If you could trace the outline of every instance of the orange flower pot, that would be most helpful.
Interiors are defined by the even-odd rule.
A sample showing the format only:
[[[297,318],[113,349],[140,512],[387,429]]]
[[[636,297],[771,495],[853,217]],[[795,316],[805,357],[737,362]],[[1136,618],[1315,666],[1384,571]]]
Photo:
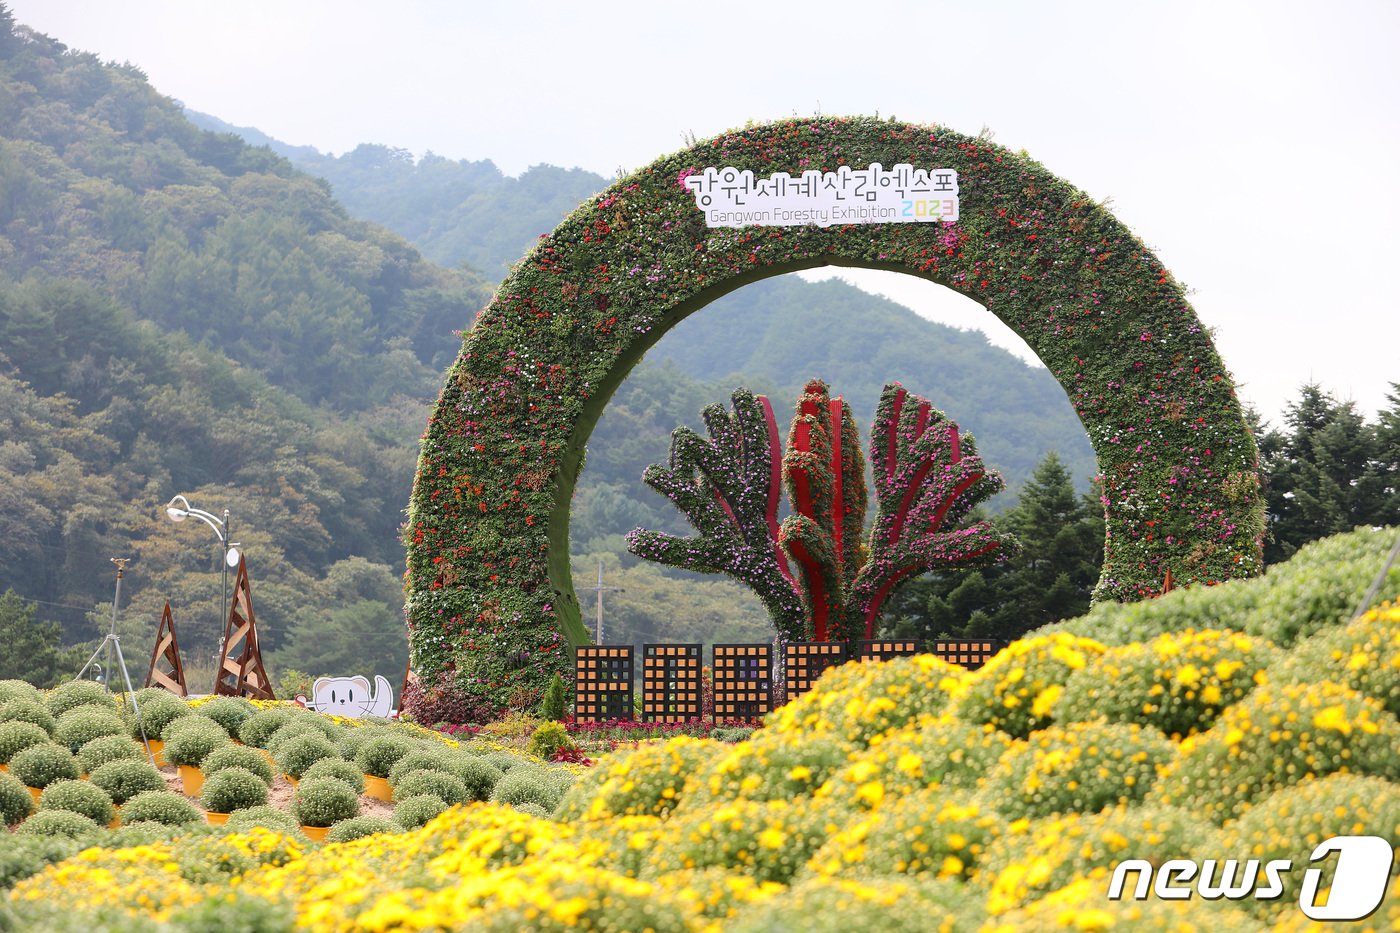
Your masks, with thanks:
[[[158,739],[152,739],[147,742],[156,767],[161,768],[168,766],[168,762],[163,755],[163,741]]]
[[[37,788],[25,785],[30,794],[36,807],[38,806],[43,790],[42,788]]]
[[[211,825],[222,825],[226,824],[230,814],[211,811],[206,811],[206,820]]]
[[[393,790],[387,779],[366,774],[364,795],[386,802],[393,802]]]
[[[121,821],[120,814],[116,813],[106,826],[110,829],[116,829],[120,827]]]
[[[178,769],[183,791],[188,796],[197,797],[201,792],[204,781],[204,775],[198,767],[185,765],[179,765]]]
[[[286,782],[295,788],[299,785],[299,779],[285,773],[281,775]]]
[[[301,825],[301,829],[304,834],[313,841],[324,842],[325,838],[329,831],[330,827],[317,827],[305,825]]]

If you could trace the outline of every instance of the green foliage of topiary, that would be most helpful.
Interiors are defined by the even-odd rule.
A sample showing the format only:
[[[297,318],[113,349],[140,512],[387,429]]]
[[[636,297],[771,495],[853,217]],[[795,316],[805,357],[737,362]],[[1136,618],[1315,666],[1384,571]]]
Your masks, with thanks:
[[[0,724],[0,763],[8,764],[17,753],[30,747],[50,742],[50,734],[39,726],[27,721],[13,721]]]
[[[226,733],[216,723],[202,717],[191,716],[177,719],[171,722],[162,733],[164,758],[172,765],[199,766],[207,755],[216,749],[228,745],[230,741]]]
[[[133,738],[147,740],[160,740],[167,727],[176,719],[193,716],[192,711],[186,703],[167,691],[162,690],[148,700],[140,701],[139,712],[134,715],[129,733]]]
[[[265,784],[270,786],[274,779],[273,768],[262,754],[252,748],[234,744],[229,744],[215,749],[206,757],[200,766],[206,778],[226,768],[236,767],[257,775]]]
[[[567,688],[562,676],[556,671],[551,678],[541,703],[540,714],[543,719],[551,721],[562,721],[567,713]]]
[[[22,820],[33,811],[33,797],[22,782],[8,773],[0,773],[0,821],[7,825],[12,825]]]
[[[484,801],[489,800],[496,784],[503,775],[503,771],[481,758],[460,754],[451,761],[451,773],[462,781],[470,799],[476,801]]]
[[[438,795],[423,794],[405,799],[397,803],[394,809],[394,820],[405,829],[410,830],[421,827],[446,810],[448,806]]]
[[[1242,816],[1269,794],[1304,780],[1342,771],[1400,781],[1400,722],[1376,701],[1340,684],[1324,681],[1308,684],[1264,685],[1224,712],[1210,730],[1183,741],[1175,767],[1160,779],[1150,799],[1190,809],[1219,824]]]
[[[329,777],[311,781],[304,781],[299,784],[290,804],[289,812],[303,826],[328,827],[342,820],[351,818],[359,815],[360,807],[358,795],[342,781]]]
[[[86,816],[72,811],[55,809],[37,812],[14,830],[17,834],[47,836],[61,836],[77,840],[89,839],[97,835],[101,828],[98,823]]]
[[[202,787],[201,802],[204,807],[212,812],[227,813],[240,809],[266,804],[268,800],[268,785],[258,776],[240,767],[227,767],[207,776]]]
[[[273,753],[277,766],[283,773],[299,780],[307,769],[316,762],[324,759],[338,757],[335,745],[323,735],[314,731],[291,736],[279,743]]]
[[[226,825],[229,830],[237,831],[260,827],[295,837],[301,837],[300,826],[295,818],[285,811],[269,805],[261,805],[240,810],[232,811]]]
[[[99,766],[89,774],[89,781],[107,793],[114,804],[121,805],[140,793],[163,790],[167,787],[163,777],[145,757],[141,758],[112,760]]]
[[[7,839],[4,846],[0,848],[0,890],[7,890],[16,883],[39,872],[49,865],[64,860],[77,852],[81,847],[79,842],[64,835],[43,836],[39,835],[16,835]]]
[[[532,803],[541,807],[547,812],[553,812],[557,807],[563,794],[562,790],[553,782],[543,770],[537,768],[521,767],[506,773],[497,783],[492,794],[491,800],[513,806],[525,803]]]
[[[1094,813],[1108,806],[1138,802],[1150,791],[1164,767],[1175,758],[1176,748],[1158,729],[1133,724],[1096,721],[1053,726],[1033,733],[1025,743],[1010,747],[986,778],[985,788],[995,807],[1011,819],[1046,816],[1055,813]]]
[[[264,748],[269,737],[292,718],[292,712],[285,708],[274,707],[260,710],[250,717],[240,726],[238,736],[245,745]]]
[[[1054,718],[1063,723],[1103,717],[1115,722],[1135,722],[1156,727],[1169,735],[1180,737],[1207,730],[1225,708],[1245,697],[1257,686],[1256,676],[1279,657],[1278,649],[1265,640],[1237,632],[1188,630],[1159,636],[1148,643],[1136,643],[1108,649],[1070,677],[1052,708]]]
[[[400,833],[404,828],[398,823],[382,817],[365,815],[340,821],[331,828],[326,837],[326,841],[332,843],[349,842],[369,835]]]
[[[390,770],[387,779],[394,788],[407,775],[420,770],[426,770],[451,773],[453,754],[451,749],[440,746],[418,748],[398,760]]]
[[[103,736],[90,740],[78,749],[77,755],[82,771],[90,774],[109,762],[121,760],[148,760],[144,747],[124,734]]]
[[[122,810],[123,821],[131,823],[149,821],[174,826],[183,826],[203,823],[203,816],[199,809],[182,795],[168,791],[155,790],[139,793],[124,804]]]
[[[93,681],[75,680],[63,684],[49,691],[45,699],[46,706],[56,718],[71,709],[85,705],[94,705],[106,707],[115,711],[117,707],[116,699],[101,685]]]
[[[356,754],[355,762],[365,774],[383,778],[387,777],[394,764],[414,750],[414,744],[405,737],[394,735],[382,735],[374,738],[363,745]]]
[[[363,793],[365,784],[363,771],[353,763],[337,757],[327,757],[313,763],[301,776],[302,780],[312,780],[328,777],[343,781],[357,794]]]
[[[56,781],[79,778],[80,772],[76,758],[64,747],[51,742],[47,742],[31,746],[15,754],[9,761],[10,772],[28,787],[43,788]]]
[[[231,738],[239,738],[239,730],[244,722],[257,713],[257,707],[243,697],[217,696],[197,706],[195,712],[214,721],[222,727]]]
[[[532,734],[527,747],[527,753],[547,761],[553,760],[556,754],[562,749],[575,747],[562,723],[552,721],[541,724]]]
[[[0,722],[19,721],[32,723],[42,728],[52,737],[56,724],[56,719],[46,706],[39,702],[25,698],[15,698],[0,705]]]
[[[402,776],[399,782],[394,785],[394,799],[400,800],[423,794],[432,794],[437,796],[449,805],[465,803],[472,799],[463,781],[450,773],[442,771],[426,770],[418,770]]]
[[[105,826],[111,821],[115,813],[112,799],[103,788],[89,781],[79,780],[60,780],[52,783],[45,788],[40,800],[40,810],[64,810],[79,813],[91,819],[100,826]]]
[[[99,706],[86,705],[71,709],[58,718],[53,735],[57,743],[68,747],[75,752],[91,740],[105,736],[125,736],[127,728],[120,715],[114,710]]]

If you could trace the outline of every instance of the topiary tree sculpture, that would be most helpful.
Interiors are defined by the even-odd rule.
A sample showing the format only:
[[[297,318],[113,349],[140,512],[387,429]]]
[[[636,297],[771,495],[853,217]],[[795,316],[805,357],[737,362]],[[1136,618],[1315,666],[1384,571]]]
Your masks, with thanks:
[[[984,522],[962,524],[973,507],[1004,487],[1000,475],[983,467],[972,439],[929,403],[895,383],[885,386],[872,429],[870,455],[874,470],[877,511],[869,536],[863,539],[866,508],[865,464],[849,406],[840,398],[831,399],[825,383],[815,380],[806,385],[789,432],[786,452],[780,455],[775,418],[769,400],[741,388],[732,395],[733,413],[715,404],[702,411],[709,440],[682,426],[673,433],[669,466],[653,465],[644,472],[644,482],[670,499],[699,532],[699,537],[679,537],[638,528],[628,535],[628,550],[641,557],[692,571],[730,574],[756,591],[786,641],[873,638],[874,623],[886,598],[900,581],[934,567],[969,567],[1006,558],[1015,541]],[[779,524],[777,518],[780,493],[785,483],[793,513]]]

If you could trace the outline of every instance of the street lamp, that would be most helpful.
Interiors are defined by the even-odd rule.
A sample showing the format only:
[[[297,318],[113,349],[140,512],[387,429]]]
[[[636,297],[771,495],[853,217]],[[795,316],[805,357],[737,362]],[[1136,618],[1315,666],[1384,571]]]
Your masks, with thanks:
[[[197,518],[209,526],[215,533],[223,550],[223,560],[221,564],[222,599],[222,615],[216,630],[220,632],[227,623],[229,595],[228,588],[228,571],[239,566],[241,559],[238,542],[230,542],[230,513],[228,509],[223,510],[222,519],[207,511],[192,507],[184,495],[175,495],[167,505],[164,510],[172,522],[179,523],[190,517]],[[220,673],[217,669],[221,661],[216,661],[216,687]]]

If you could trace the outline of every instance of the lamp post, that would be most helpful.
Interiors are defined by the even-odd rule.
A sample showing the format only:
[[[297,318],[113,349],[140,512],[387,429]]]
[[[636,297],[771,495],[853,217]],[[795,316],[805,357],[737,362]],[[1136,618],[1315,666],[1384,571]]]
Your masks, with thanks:
[[[179,523],[190,517],[197,518],[209,526],[215,533],[223,550],[223,559],[221,563],[222,599],[222,613],[216,631],[221,632],[227,621],[229,596],[227,579],[229,570],[238,567],[241,560],[238,542],[230,542],[230,511],[224,508],[221,519],[208,511],[192,507],[184,495],[175,495],[164,509],[171,522]],[[215,685],[217,685],[222,659],[216,659]]]

